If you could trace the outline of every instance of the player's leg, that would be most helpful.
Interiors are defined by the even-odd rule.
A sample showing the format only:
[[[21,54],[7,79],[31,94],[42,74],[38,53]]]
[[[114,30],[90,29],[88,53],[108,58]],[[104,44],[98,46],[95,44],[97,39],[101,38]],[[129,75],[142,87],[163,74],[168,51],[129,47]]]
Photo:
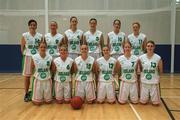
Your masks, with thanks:
[[[106,88],[107,98],[108,103],[112,104],[115,103],[116,100],[115,95],[115,88],[114,81],[112,82],[110,82],[106,84]]]

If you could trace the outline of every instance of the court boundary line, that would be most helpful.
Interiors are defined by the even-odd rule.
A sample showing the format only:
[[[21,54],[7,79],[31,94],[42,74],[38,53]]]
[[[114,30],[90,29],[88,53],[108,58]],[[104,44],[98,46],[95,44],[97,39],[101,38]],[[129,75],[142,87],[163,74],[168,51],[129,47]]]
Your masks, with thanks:
[[[175,120],[175,119],[172,113],[166,104],[166,103],[162,97],[161,96],[161,100],[163,104],[165,107],[165,108],[169,115],[171,119],[171,120]]]
[[[130,106],[133,111],[138,119],[138,120],[142,120],[140,116],[136,110],[130,102],[129,104]]]
[[[176,112],[180,112],[179,108],[178,110],[171,110],[169,111]]]

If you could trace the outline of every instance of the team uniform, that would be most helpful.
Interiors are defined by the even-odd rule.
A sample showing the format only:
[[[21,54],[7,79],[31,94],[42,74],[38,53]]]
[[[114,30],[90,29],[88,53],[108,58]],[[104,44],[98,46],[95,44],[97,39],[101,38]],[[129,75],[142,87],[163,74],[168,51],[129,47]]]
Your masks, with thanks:
[[[68,101],[71,99],[71,73],[70,73],[73,62],[73,59],[69,57],[68,56],[64,62],[61,58],[62,57],[57,57],[59,58],[55,58],[54,61],[56,67],[55,82],[56,80],[55,85],[55,94],[56,100],[61,100],[59,101],[63,100]]]
[[[95,87],[93,81],[93,76],[92,69],[94,62],[94,58],[90,56],[85,60],[83,60],[81,56],[80,56],[76,58],[75,61],[78,70],[75,78],[76,81],[75,96],[80,96],[84,101],[84,98],[85,96],[87,101],[91,101],[95,99],[96,98],[95,93]]]
[[[23,59],[22,64],[23,68],[22,75],[25,76],[31,76],[31,71],[30,73],[31,65],[32,55],[36,55],[34,54],[38,53],[38,45],[42,37],[42,34],[38,33],[37,33],[33,36],[28,32],[24,33],[21,35],[24,37],[26,44],[25,43],[25,48],[23,52]]]
[[[158,104],[160,103],[159,86],[159,80],[160,76],[159,78],[158,68],[158,64],[161,59],[161,57],[159,55],[155,54],[149,59],[148,57],[147,59],[147,54],[144,54],[139,57],[139,58],[141,62],[142,67],[141,78],[140,77],[141,81],[141,89],[140,102],[143,103],[147,103],[149,99],[149,95],[150,95],[152,103],[154,104]]]
[[[69,56],[74,59],[79,56],[80,52],[80,40],[83,34],[83,31],[82,31],[78,29],[74,32],[70,29],[69,28],[66,32],[65,30],[65,34],[68,40],[68,46]]]
[[[63,37],[64,36],[58,33],[56,35],[52,36],[51,33],[47,33],[45,36],[46,40],[45,38],[47,45],[48,49],[47,50],[48,55],[49,54],[54,58],[58,57],[59,55],[59,51],[58,46],[61,41],[62,41]]]
[[[108,103],[109,102],[114,102],[115,100],[115,93],[114,78],[112,74],[113,74],[116,62],[116,59],[112,57],[111,57],[107,60],[104,59],[104,57],[100,57],[102,58],[97,59],[97,63],[100,69],[98,86],[98,90],[97,101],[102,102],[104,101],[107,96]]]
[[[95,58],[96,59],[100,57],[101,55],[100,39],[101,35],[102,37],[102,32],[98,30],[95,30],[97,31],[93,34],[89,31],[87,31],[84,35],[88,44],[89,48],[89,55]]]
[[[50,67],[52,62],[52,57],[50,55],[46,54],[45,58],[43,58],[39,55],[41,54],[35,54],[37,55],[33,55],[32,57],[35,67],[35,71],[33,76],[34,78],[32,84],[32,100],[36,102],[44,102],[42,101],[50,102],[52,99],[52,83],[50,71]]]
[[[123,49],[122,44],[125,39],[125,33],[121,32],[117,33],[119,34],[114,33],[114,31],[108,33],[109,40],[111,47],[110,45],[111,49],[111,56],[117,59],[119,56],[123,54]]]
[[[133,33],[129,35],[128,38],[130,42],[132,45],[132,49],[131,54],[138,56],[142,55],[144,53],[143,50],[142,46],[144,41],[146,37],[146,35],[142,33],[139,33],[138,37],[137,35],[136,37]]]
[[[129,59],[127,58],[123,55],[119,57],[118,60],[121,66],[121,76],[120,78],[121,80],[119,92],[118,101],[121,103],[126,103],[128,99],[129,96],[131,101],[133,103],[137,103],[138,101],[138,95],[137,80],[136,69],[137,65],[138,57],[134,55],[131,55],[131,57]]]

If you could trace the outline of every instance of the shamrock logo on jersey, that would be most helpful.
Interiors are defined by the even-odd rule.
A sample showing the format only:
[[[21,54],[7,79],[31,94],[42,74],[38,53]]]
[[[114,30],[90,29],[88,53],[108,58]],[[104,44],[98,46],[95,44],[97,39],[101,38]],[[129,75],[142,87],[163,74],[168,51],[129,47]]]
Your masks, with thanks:
[[[82,82],[83,81],[87,80],[87,76],[86,75],[82,75],[81,78]]]
[[[41,72],[43,73],[40,73],[40,77],[43,79],[47,77],[45,76],[47,76],[45,72]]]
[[[52,48],[49,50],[49,54],[54,54],[54,50]]]
[[[107,74],[105,74],[104,77],[105,80],[109,80],[110,78],[111,77]]]
[[[31,51],[32,56],[33,55],[36,54],[36,50],[33,48]]]
[[[60,79],[61,82],[63,82],[67,79],[66,78],[65,76],[61,76]]]
[[[147,76],[145,76],[147,80],[151,80],[152,79],[152,75],[149,73],[147,74],[145,75]]]
[[[132,76],[131,74],[126,74],[126,76],[125,76],[127,80],[129,80],[133,77]]]

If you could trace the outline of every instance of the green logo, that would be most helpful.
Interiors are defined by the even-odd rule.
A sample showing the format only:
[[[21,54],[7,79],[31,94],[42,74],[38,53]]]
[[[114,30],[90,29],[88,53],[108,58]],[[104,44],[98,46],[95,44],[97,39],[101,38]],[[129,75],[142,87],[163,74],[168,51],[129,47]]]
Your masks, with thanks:
[[[126,74],[126,76],[125,76],[127,80],[129,80],[133,77],[132,76],[131,74]]]
[[[32,49],[31,52],[32,55],[36,54],[36,50],[34,49]]]
[[[76,49],[76,45],[74,44],[72,45],[71,46],[72,50],[75,50]]]
[[[59,40],[57,39],[56,38],[55,43],[58,44]]]
[[[109,80],[110,78],[111,77],[107,74],[105,74],[104,77],[105,80]]]
[[[95,46],[90,46],[90,51],[94,51],[95,50]]]
[[[139,50],[137,49],[134,50],[134,55],[139,55]]]
[[[145,76],[147,80],[151,80],[152,79],[152,75],[150,74],[146,74],[146,76]]]
[[[65,76],[61,76],[60,79],[61,82],[63,82],[67,79],[66,78]]]
[[[54,50],[52,48],[49,50],[49,54],[54,54]]]
[[[43,79],[47,77],[45,76],[47,76],[45,72],[41,72],[43,73],[40,73],[40,77]]]
[[[47,66],[50,66],[50,61],[47,61]]]
[[[115,46],[115,51],[119,51],[120,47],[119,49],[119,46]]]
[[[86,75],[82,75],[81,78],[82,81],[86,81],[87,80],[87,76]]]

